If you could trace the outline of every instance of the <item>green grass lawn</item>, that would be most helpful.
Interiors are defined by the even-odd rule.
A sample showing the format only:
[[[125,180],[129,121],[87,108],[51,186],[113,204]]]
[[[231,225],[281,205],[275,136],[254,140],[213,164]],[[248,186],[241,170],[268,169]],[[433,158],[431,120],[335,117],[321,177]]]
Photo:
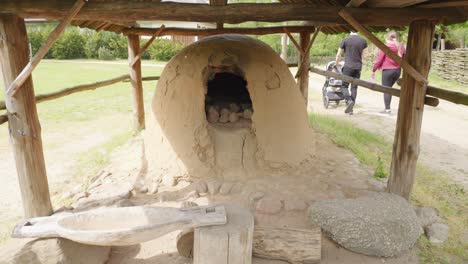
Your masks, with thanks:
[[[468,197],[464,191],[463,187],[457,184],[442,172],[433,171],[423,165],[419,164],[417,170],[417,175],[411,199],[413,203],[418,206],[426,206],[436,208],[439,212],[444,222],[449,225],[450,229],[449,240],[445,243],[441,245],[432,245],[423,235],[419,241],[418,246],[420,250],[420,257],[421,263],[433,263],[460,264],[468,262],[468,243],[463,237],[464,228],[468,227]],[[388,172],[388,164],[390,164],[391,156],[392,143],[385,140],[381,137],[377,135],[357,127],[350,122],[326,115],[314,114],[310,118],[314,128],[327,135],[338,145],[348,149],[353,152],[360,161],[376,170],[376,176],[387,177],[388,173],[382,175],[381,172]],[[387,166],[381,169],[382,163]]]

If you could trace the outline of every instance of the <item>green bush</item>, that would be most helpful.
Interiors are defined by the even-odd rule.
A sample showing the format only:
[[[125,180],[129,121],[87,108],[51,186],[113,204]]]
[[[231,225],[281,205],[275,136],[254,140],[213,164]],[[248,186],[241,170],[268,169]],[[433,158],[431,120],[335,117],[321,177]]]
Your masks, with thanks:
[[[44,25],[40,26],[34,25],[28,25],[27,28],[28,34],[28,38],[31,45],[32,53],[32,55],[36,54],[39,49],[45,42],[50,33],[53,29],[53,27],[49,25]],[[46,54],[45,58],[52,58],[51,50]]]
[[[181,50],[183,49],[183,45],[175,43],[170,42],[172,41],[164,40],[156,40],[151,46],[149,49],[148,53],[150,54],[151,59],[159,61],[168,61],[174,56]]]
[[[105,48],[112,52],[114,58],[119,58],[124,59],[128,57],[128,46],[126,37],[114,33],[108,32],[102,32],[88,31],[86,33],[87,37],[87,41],[85,47],[85,53],[88,58],[99,58],[98,52],[100,48]]]
[[[56,59],[70,59],[85,58],[86,56],[84,48],[86,41],[84,37],[80,32],[79,28],[69,28],[59,37],[51,49],[52,57]]]
[[[100,47],[98,51],[98,59],[103,60],[112,60],[116,59],[116,58],[113,52],[105,47]]]

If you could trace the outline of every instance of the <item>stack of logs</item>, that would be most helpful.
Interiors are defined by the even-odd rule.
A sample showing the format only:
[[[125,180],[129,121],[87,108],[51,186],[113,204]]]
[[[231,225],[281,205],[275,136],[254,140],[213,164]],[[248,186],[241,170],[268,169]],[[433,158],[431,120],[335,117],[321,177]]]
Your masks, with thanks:
[[[240,119],[251,120],[253,113],[252,104],[241,104],[231,103],[225,106],[219,105],[206,105],[206,114],[208,122],[213,123],[219,123],[223,124],[228,123],[237,123]]]
[[[468,49],[467,48],[463,49],[449,50],[433,52],[433,66],[439,76],[444,79],[449,80],[453,80],[465,85],[468,85]]]

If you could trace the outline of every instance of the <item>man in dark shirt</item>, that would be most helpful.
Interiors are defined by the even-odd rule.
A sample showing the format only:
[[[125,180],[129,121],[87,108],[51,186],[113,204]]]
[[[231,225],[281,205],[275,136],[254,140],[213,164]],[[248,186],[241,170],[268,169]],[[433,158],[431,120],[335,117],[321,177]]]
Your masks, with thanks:
[[[362,58],[363,50],[367,47],[367,43],[365,39],[356,34],[357,33],[352,32],[351,35],[343,39],[339,47],[336,57],[337,66],[341,58],[342,53],[344,52],[345,58],[345,63],[342,72],[345,75],[356,78],[360,78],[362,66]],[[343,82],[342,88],[342,92],[345,98],[346,102],[346,106],[345,113],[352,115],[353,113],[353,107],[355,103],[357,94],[357,85],[352,85],[351,90],[351,96],[348,89],[350,83]]]

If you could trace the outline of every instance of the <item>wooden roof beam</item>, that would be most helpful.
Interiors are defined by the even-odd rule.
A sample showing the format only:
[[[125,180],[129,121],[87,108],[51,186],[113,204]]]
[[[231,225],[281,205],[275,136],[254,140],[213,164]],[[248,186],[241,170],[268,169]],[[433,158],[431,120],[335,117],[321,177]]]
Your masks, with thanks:
[[[441,8],[433,9],[411,8],[351,8],[336,6],[317,6],[309,4],[281,4],[277,3],[267,4],[244,3],[240,4],[230,4],[223,6],[212,6],[201,4],[192,4],[168,2],[122,1],[90,1],[77,16],[75,19],[107,21],[111,20],[118,21],[140,21],[157,20],[203,22],[239,23],[249,21],[279,22],[286,21],[309,21],[331,25],[346,25],[345,21],[338,16],[338,12],[343,9],[354,16],[359,18],[359,22],[364,25],[381,26],[404,26],[415,20],[439,20],[443,18],[449,23],[464,22],[467,18],[458,12],[457,8]],[[26,18],[35,18],[62,19],[73,4],[71,0],[54,1],[38,0],[34,1],[26,0],[2,0],[0,4],[0,13],[14,13]]]
[[[207,36],[221,34],[234,34],[257,35],[261,35],[283,33],[285,28],[290,32],[294,33],[307,32],[313,32],[316,28],[312,26],[279,26],[277,27],[247,28],[233,28],[211,29],[196,29],[180,28],[168,27],[163,29],[159,34],[159,36],[175,35],[188,36]],[[123,35],[136,34],[134,35],[153,36],[160,30],[157,28],[130,28],[122,31]]]

